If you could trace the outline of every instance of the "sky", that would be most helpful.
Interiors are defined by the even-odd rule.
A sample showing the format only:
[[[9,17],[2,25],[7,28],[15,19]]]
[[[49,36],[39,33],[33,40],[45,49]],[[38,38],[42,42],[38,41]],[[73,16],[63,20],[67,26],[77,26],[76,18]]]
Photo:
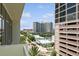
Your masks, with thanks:
[[[22,15],[20,24],[20,28],[21,30],[26,29],[33,29],[33,22],[53,22],[54,24],[55,17],[54,12],[55,14],[55,4],[51,3],[27,3],[26,5],[25,3],[24,9]]]

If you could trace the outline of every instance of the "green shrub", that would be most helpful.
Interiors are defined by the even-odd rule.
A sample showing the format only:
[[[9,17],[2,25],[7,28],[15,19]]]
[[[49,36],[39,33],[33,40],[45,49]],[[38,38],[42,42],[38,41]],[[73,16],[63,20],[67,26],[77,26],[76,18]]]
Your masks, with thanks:
[[[57,53],[53,47],[51,54],[51,56],[56,56],[57,54]]]
[[[36,41],[34,36],[30,35],[28,35],[28,39],[32,41]]]
[[[20,39],[20,43],[22,44],[26,43],[26,37],[25,36],[21,36]]]
[[[20,33],[25,36],[27,36],[27,32],[25,32],[21,31]]]
[[[39,49],[36,45],[33,45],[29,51],[29,54],[32,56],[37,56],[39,52],[38,48]]]

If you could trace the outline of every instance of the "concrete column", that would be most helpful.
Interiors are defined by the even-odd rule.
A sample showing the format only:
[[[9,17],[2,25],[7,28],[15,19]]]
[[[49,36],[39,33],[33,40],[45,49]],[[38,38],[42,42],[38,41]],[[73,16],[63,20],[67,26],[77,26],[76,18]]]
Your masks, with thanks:
[[[15,19],[12,24],[12,44],[18,44],[20,39],[20,20],[15,21]]]
[[[58,56],[59,54],[59,23],[57,24],[55,24],[55,49],[57,53]]]

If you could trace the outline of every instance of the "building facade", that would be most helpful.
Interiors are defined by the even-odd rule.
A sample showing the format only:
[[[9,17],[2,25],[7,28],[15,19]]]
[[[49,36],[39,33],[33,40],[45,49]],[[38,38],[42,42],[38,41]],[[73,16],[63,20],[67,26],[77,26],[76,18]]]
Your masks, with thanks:
[[[39,33],[40,31],[40,27],[41,29],[40,24],[39,22],[33,22],[33,32],[35,33]]]
[[[24,4],[18,3],[20,4],[14,3],[0,3],[0,44],[3,45],[16,44],[20,43],[19,42],[20,36],[20,20],[22,13]]]
[[[53,23],[51,22],[44,22],[40,23],[38,22],[34,22],[33,25],[33,30],[36,34],[36,32],[39,33],[52,32],[53,32]]]
[[[79,54],[79,4],[77,3],[56,3],[55,6],[55,48],[58,53],[58,55],[63,56],[78,56]]]

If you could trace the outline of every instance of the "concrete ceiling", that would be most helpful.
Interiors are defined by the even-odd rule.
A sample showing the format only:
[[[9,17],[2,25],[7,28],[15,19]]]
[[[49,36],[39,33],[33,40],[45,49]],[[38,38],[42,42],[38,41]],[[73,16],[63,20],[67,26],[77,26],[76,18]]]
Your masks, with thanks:
[[[24,3],[3,3],[4,6],[12,20],[16,20],[14,21],[20,20],[20,18],[21,18],[24,6]]]

